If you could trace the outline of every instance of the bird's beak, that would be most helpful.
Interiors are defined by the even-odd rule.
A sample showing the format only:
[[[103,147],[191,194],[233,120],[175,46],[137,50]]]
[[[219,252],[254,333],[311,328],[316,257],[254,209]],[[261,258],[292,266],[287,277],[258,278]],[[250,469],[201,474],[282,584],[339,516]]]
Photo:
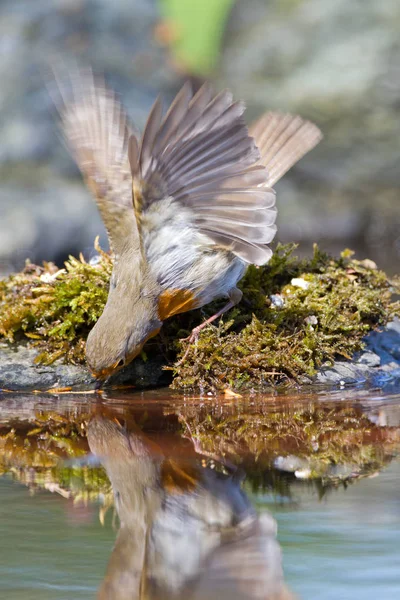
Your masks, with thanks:
[[[96,378],[96,381],[94,387],[95,390],[100,390],[111,376],[114,373],[120,369],[117,366],[119,361],[110,367],[111,368],[104,369],[98,372],[93,372],[92,370],[92,376]]]
[[[105,380],[103,379],[97,379],[94,386],[95,391],[97,391],[101,390],[105,382]]]

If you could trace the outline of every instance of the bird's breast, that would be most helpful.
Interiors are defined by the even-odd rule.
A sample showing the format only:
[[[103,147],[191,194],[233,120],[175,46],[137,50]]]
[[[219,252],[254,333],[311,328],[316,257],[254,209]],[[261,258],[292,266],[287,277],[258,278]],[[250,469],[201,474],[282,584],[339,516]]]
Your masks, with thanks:
[[[159,319],[163,321],[171,316],[197,308],[198,304],[195,293],[187,289],[168,289],[161,293],[158,303],[158,311]]]

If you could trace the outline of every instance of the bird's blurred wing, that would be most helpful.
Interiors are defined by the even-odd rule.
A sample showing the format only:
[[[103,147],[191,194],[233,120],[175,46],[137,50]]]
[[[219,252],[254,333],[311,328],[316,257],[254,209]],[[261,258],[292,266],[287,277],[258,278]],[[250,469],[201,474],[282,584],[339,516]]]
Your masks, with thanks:
[[[266,246],[275,236],[275,193],[266,186],[267,172],[261,165],[257,164],[260,154],[253,139],[249,135],[243,118],[244,104],[233,101],[231,93],[227,90],[215,95],[206,83],[193,97],[190,86],[186,83],[176,97],[164,118],[160,98],[154,103],[139,145],[135,136],[130,138],[129,154],[133,179],[133,192],[135,208],[139,229],[146,226],[143,217],[148,209],[158,202],[162,213],[162,202],[167,199],[176,203],[177,217],[183,207],[190,212],[192,225],[207,236],[211,243],[228,249],[248,263],[265,264],[273,252]]]
[[[297,116],[272,112],[267,112],[248,128],[260,151],[260,159],[259,163],[267,169],[268,177],[265,185],[272,187],[292,166],[317,145],[322,138],[322,133],[316,125]]]
[[[133,210],[132,193],[132,179],[128,156],[128,140],[132,135],[122,106],[114,93],[106,87],[103,81],[95,79],[89,69],[69,74],[68,78],[58,77],[58,90],[55,101],[61,117],[63,132],[72,153],[97,204],[107,231],[111,247],[117,256],[127,247],[132,247],[133,240],[138,240],[137,228]]]

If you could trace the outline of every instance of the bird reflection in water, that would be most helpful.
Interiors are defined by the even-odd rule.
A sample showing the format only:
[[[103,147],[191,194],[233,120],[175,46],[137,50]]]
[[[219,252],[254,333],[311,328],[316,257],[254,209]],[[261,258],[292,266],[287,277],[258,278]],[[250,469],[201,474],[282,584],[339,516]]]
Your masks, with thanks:
[[[258,516],[241,487],[241,478],[238,471],[220,463],[212,463],[194,451],[186,452],[186,459],[175,445],[167,451],[147,437],[133,424],[122,424],[115,418],[96,416],[91,420],[88,430],[88,439],[91,451],[102,461],[112,485],[120,524],[116,541],[98,597],[102,600],[146,599],[151,600],[256,600],[289,600],[294,598],[284,585],[280,549],[275,537],[276,529],[274,519],[267,513]]]

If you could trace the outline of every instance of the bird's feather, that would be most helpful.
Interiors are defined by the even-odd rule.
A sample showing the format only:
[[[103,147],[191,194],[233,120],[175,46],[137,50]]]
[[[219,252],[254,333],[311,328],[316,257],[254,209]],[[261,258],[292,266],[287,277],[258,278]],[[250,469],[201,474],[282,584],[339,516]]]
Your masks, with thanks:
[[[247,262],[263,264],[270,258],[270,251],[265,245],[273,239],[276,229],[275,193],[270,187],[321,139],[321,133],[315,125],[296,116],[266,112],[248,131],[243,118],[244,104],[234,101],[230,92],[225,90],[215,96],[207,83],[193,96],[188,82],[183,86],[163,119],[161,98],[157,99],[150,113],[141,140],[130,130],[123,108],[114,93],[107,89],[103,81],[95,79],[90,70],[75,72],[59,86],[58,106],[66,139],[96,201],[107,229],[111,245],[117,255],[129,246],[139,247],[143,215],[157,203],[162,223],[163,200],[174,201],[178,216],[180,208],[191,211],[191,224],[218,246],[228,249]]]
[[[244,106],[241,102],[234,102],[230,91],[224,91],[214,96],[209,85],[205,84],[193,97],[189,85],[185,84],[175,99],[165,117],[161,119],[161,106],[159,98],[152,109],[143,134],[138,155],[134,149],[130,151],[136,214],[141,235],[146,236],[146,221],[142,215],[158,204],[161,222],[163,218],[163,200],[173,201],[176,205],[177,220],[182,209],[191,211],[191,224],[216,245],[228,249],[247,262],[266,263],[272,253],[263,246],[273,238],[275,231],[275,194],[266,186],[267,174],[264,168],[256,165],[260,155],[254,141],[250,136],[243,118]],[[150,222],[154,228],[154,217]]]
[[[304,120],[300,117],[287,114],[272,112],[267,112],[248,128],[260,151],[260,158],[259,163],[267,169],[268,176],[264,185],[271,187],[298,161],[318,144],[322,137],[322,133],[316,125],[309,121]]]
[[[69,147],[96,201],[108,233],[110,243],[117,257],[126,247],[138,245],[138,234],[132,208],[132,181],[131,170],[128,158],[128,139],[134,140],[134,135],[128,124],[123,107],[114,93],[106,87],[103,81],[95,78],[90,69],[74,71],[67,76],[56,73],[57,90],[53,96],[60,114],[63,132]]]

